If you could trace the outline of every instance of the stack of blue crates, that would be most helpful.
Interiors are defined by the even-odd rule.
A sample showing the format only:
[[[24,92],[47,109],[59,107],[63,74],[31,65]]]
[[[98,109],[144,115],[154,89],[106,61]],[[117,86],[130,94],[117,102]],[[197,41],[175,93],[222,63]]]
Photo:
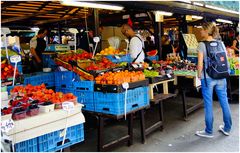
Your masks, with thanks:
[[[95,106],[95,111],[98,112],[115,115],[123,115],[125,112],[125,96],[126,92],[118,93],[110,93],[98,92],[94,92]],[[131,89],[127,91],[126,106],[126,112],[128,112],[132,111],[141,107],[148,106],[150,101],[149,94],[148,95],[149,89],[149,87],[147,86],[145,87],[140,87],[133,89]]]
[[[46,72],[48,73],[42,72],[41,72],[37,73],[38,74],[32,76],[28,76],[24,77],[24,85],[30,84],[34,86],[39,85],[41,85],[43,82],[46,86],[47,87],[54,87],[55,85],[55,77],[54,79],[55,72]]]
[[[84,104],[84,107],[82,109],[91,111],[95,111],[94,98],[94,81],[78,81],[73,83],[74,95],[77,96],[78,100],[78,102]]]
[[[73,93],[76,97],[77,95],[78,102],[84,104],[84,105],[83,109],[91,111],[93,111],[95,110],[94,105],[94,81],[86,81],[80,80],[79,75],[71,71],[65,71],[61,72],[56,72],[55,75],[55,91],[58,92],[69,93]]]
[[[65,140],[63,145],[62,146],[63,138],[64,137],[60,137],[60,134],[64,129],[52,132],[35,138],[18,143],[15,144],[15,152],[54,152],[63,149],[80,142],[84,141],[84,127],[83,123],[81,124],[80,124],[70,127],[67,128],[67,132]]]

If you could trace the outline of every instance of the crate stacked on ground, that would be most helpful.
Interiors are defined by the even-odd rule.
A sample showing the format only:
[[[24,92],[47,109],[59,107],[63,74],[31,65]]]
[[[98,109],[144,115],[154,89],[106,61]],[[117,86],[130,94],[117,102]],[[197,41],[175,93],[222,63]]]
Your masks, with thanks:
[[[36,85],[41,85],[43,83],[48,87],[54,87],[55,85],[55,76],[54,78],[55,72],[46,72],[48,73],[42,72],[37,72],[39,73],[34,73],[29,75],[25,75],[24,78],[24,85],[30,84],[35,86]]]
[[[148,80],[145,80],[145,75],[141,72],[128,72],[124,71],[126,72],[105,73],[107,74],[100,76],[96,78],[96,83],[98,83],[94,85],[94,91],[95,111],[98,112],[115,115],[123,115],[125,112],[125,107],[126,109],[126,113],[135,110],[139,108],[148,106],[149,104],[149,93]],[[127,91],[123,88],[122,83],[125,83],[123,82],[128,82],[129,87]],[[116,79],[115,75],[116,76],[118,76],[118,74],[122,76],[121,78]]]

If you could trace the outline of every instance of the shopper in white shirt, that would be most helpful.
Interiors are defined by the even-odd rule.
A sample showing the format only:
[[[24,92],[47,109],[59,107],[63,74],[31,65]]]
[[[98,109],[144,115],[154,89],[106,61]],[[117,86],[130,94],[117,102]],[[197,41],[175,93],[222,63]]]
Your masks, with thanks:
[[[125,35],[129,40],[130,38],[129,48],[129,52],[131,56],[131,58],[134,60],[131,62],[138,63],[144,62],[145,56],[143,49],[144,47],[144,42],[141,36],[140,35],[135,33],[131,27],[127,24],[123,24],[122,27],[121,31],[123,35]]]

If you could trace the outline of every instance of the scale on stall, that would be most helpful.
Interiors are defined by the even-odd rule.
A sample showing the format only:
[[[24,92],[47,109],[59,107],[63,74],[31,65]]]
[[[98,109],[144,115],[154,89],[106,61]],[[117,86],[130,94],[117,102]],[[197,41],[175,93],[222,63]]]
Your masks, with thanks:
[[[187,60],[189,60],[193,63],[197,63],[197,54],[198,42],[195,35],[193,34],[182,34],[184,42],[187,48],[186,49],[187,51],[185,53],[187,52]]]
[[[47,46],[45,50],[47,52],[54,52],[69,51],[70,50],[70,46],[69,45],[59,44],[51,44],[47,45]]]

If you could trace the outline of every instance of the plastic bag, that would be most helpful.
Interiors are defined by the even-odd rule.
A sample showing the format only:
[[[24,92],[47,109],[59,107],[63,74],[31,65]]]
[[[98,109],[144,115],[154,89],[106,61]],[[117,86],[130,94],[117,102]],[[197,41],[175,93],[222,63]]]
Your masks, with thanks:
[[[115,49],[118,49],[120,45],[120,38],[115,36],[113,37],[108,38],[108,42],[110,46],[111,46]]]

